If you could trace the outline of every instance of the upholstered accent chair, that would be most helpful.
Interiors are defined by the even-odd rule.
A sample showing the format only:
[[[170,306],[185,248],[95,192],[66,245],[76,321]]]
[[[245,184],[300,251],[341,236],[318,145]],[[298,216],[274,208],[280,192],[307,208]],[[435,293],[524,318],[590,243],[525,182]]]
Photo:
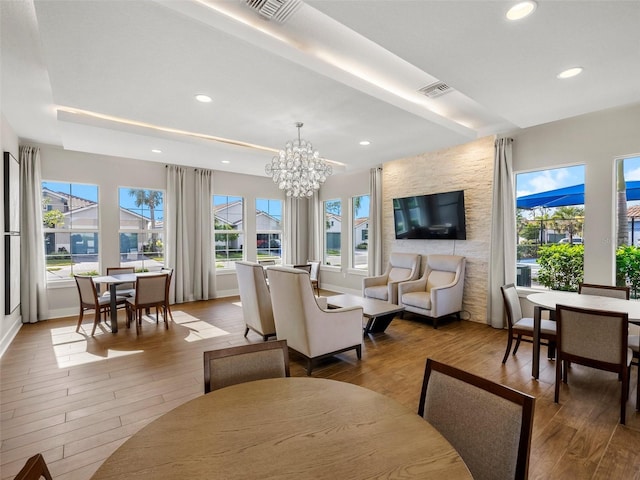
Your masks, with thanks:
[[[308,274],[303,270],[284,267],[270,267],[267,272],[270,288],[277,338],[286,340],[289,347],[305,358],[307,375],[311,375],[312,369],[318,360],[344,352],[352,349],[356,350],[357,358],[360,359],[363,337],[363,307],[351,307],[332,309],[322,309],[314,295]]]
[[[454,314],[459,320],[462,307],[466,259],[462,256],[433,254],[427,256],[425,269],[421,278],[413,281],[403,282],[398,285],[398,295],[399,305],[403,306],[406,311],[425,316],[433,319],[433,327],[437,328],[439,318]]]
[[[558,304],[556,308],[557,334],[557,352],[555,389],[554,402],[559,403],[560,382],[567,383],[569,362],[579,364],[598,369],[616,373],[621,381],[620,412],[620,424],[626,424],[626,403],[629,391],[630,369],[633,353],[628,347],[628,313],[623,313],[573,307]]]
[[[287,342],[283,340],[236,346],[209,351],[205,351],[203,355],[204,363],[204,392],[207,393],[224,387],[246,382],[270,378],[281,378],[290,376]]]
[[[452,444],[466,464],[475,480],[514,479],[527,479],[534,410],[535,398],[508,387],[431,359],[427,359],[418,413],[432,425]]]
[[[382,275],[363,278],[362,289],[363,297],[387,301],[394,304],[398,304],[398,283],[417,279],[419,276],[421,257],[419,254],[403,253],[391,253],[388,264],[385,271]]]
[[[515,284],[508,284],[501,287],[507,319],[508,327],[508,341],[502,364],[506,363],[511,349],[514,338],[516,342],[513,352],[514,356],[517,352],[521,341],[533,342],[533,318],[523,316],[517,290]],[[545,340],[548,347],[548,356],[551,360],[555,356],[556,336],[556,322],[552,320],[542,319],[541,322],[540,339]]]
[[[236,271],[241,302],[246,329],[244,335],[246,337],[249,331],[252,330],[262,336],[265,341],[271,336],[275,336],[276,332],[271,299],[265,276],[265,272],[263,268],[260,264],[251,262],[240,261],[236,263]]]

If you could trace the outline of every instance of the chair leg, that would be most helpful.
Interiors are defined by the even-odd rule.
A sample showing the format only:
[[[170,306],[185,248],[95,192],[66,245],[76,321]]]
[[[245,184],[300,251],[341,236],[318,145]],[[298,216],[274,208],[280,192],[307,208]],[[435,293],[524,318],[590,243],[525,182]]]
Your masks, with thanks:
[[[516,354],[520,345],[522,336],[519,334],[518,334],[515,347],[514,346],[513,355],[515,355]]]
[[[80,310],[79,317],[76,329],[76,332],[78,332],[81,326],[83,319],[84,314],[84,310],[82,306],[81,305]]]
[[[245,329],[244,336],[246,338],[250,329],[248,328],[250,327],[246,327]]]
[[[554,403],[558,403],[559,399],[560,381],[561,381],[562,373],[562,366],[561,368],[562,363],[557,357],[555,366],[556,372],[555,384],[554,391]]]
[[[311,374],[313,366],[313,362],[311,358],[309,358],[307,359],[307,363],[306,370],[307,376],[311,376]]]
[[[636,386],[637,391],[636,406],[636,410],[640,410],[640,361],[638,362],[637,371],[637,388]]]
[[[556,347],[556,343],[554,342],[549,341],[548,346],[548,359],[553,360],[555,357]]]
[[[98,309],[99,310],[95,311],[94,317],[94,321],[92,329],[91,336],[94,336],[95,332],[97,326],[100,321],[100,310]]]
[[[505,364],[510,352],[512,344],[513,337],[510,333],[508,336],[508,341],[506,349],[502,362],[502,364]]]
[[[356,348],[356,352],[358,360],[361,360],[362,354],[362,347],[361,345],[357,345]]]
[[[626,423],[626,403],[628,396],[628,390],[629,386],[628,381],[628,375],[625,374],[628,372],[622,372],[622,378],[621,397],[620,424],[625,425]]]

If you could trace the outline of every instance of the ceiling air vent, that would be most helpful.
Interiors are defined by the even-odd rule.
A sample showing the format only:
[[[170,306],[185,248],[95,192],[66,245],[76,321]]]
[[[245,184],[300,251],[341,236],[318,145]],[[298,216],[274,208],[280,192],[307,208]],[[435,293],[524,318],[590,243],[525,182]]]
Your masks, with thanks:
[[[246,4],[251,8],[267,19],[274,20],[281,23],[285,22],[300,6],[303,2],[300,0],[245,0]]]
[[[435,98],[443,95],[453,90],[448,85],[443,82],[437,82],[419,89],[418,91],[426,96],[430,98]]]

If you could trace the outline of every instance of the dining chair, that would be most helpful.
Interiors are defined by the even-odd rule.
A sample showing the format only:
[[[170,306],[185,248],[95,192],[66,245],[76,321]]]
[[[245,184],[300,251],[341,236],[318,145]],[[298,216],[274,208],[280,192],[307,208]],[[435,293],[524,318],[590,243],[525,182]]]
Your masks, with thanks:
[[[630,296],[630,286],[614,286],[583,283],[579,283],[578,292],[581,294],[602,296],[629,300]]]
[[[135,283],[124,283],[116,286],[116,295],[124,297],[133,297],[135,294]],[[109,275],[130,274],[135,274],[135,267],[108,267],[106,270],[108,277]],[[109,289],[102,295],[109,296],[110,294]]]
[[[523,316],[517,290],[515,285],[512,283],[501,286],[508,326],[508,341],[504,356],[502,360],[503,365],[507,361],[512,345],[514,338],[516,343],[513,349],[514,356],[517,352],[521,341],[533,343],[533,329],[534,323],[533,318]],[[541,340],[545,340],[548,350],[548,358],[551,359],[555,357],[556,333],[556,322],[552,320],[542,319],[540,336]]]
[[[136,284],[136,293],[134,298],[130,297],[126,298],[127,315],[127,328],[133,319],[136,324],[136,332],[140,334],[140,329],[142,325],[142,311],[155,307],[156,311],[156,324],[161,310],[163,315],[166,328],[169,328],[167,313],[167,289],[166,285],[169,280],[168,274],[160,274],[158,275],[152,275],[138,276]]]
[[[637,385],[636,410],[640,410],[640,335],[635,334],[628,336],[628,348],[632,350],[633,356],[631,364],[637,366]]]
[[[626,405],[629,389],[629,367],[632,357],[632,353],[628,346],[628,313],[623,313],[573,307],[557,304],[556,309],[557,333],[557,351],[554,402],[559,403],[560,383],[568,383],[568,362],[584,365],[589,367],[616,373],[622,383],[620,401],[620,423],[624,425],[626,421]]]
[[[171,320],[174,321],[171,310],[170,303],[170,288],[172,280],[174,269],[167,267],[162,267],[160,272],[168,276],[166,286],[166,308],[168,313]]]
[[[38,453],[28,459],[23,467],[14,478],[14,480],[37,480],[44,478],[47,480],[53,480],[49,470],[42,454]]]
[[[110,297],[98,296],[95,284],[91,276],[74,275],[75,281],[78,289],[80,308],[76,332],[78,332],[83,321],[85,310],[94,310],[94,321],[91,336],[93,336],[97,327],[101,320],[101,315],[105,313],[105,319],[110,310]],[[116,305],[125,303],[125,297],[116,297]]]
[[[428,358],[426,364],[418,411],[420,415],[439,431],[452,445],[461,456],[475,480],[516,479],[527,479],[533,420],[535,398],[511,388]]]
[[[311,267],[310,274],[310,278],[312,286],[316,291],[316,295],[319,297],[320,296],[319,285],[320,262],[311,260],[307,262]]]
[[[204,390],[205,394],[224,387],[260,379],[290,377],[288,350],[286,340],[278,340],[237,346],[208,351],[204,351]]]

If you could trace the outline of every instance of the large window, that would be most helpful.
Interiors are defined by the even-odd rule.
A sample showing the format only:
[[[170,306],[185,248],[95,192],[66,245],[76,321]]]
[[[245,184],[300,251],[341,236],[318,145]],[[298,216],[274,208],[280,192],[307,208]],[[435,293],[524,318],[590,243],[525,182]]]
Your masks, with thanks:
[[[329,200],[324,202],[324,265],[341,266],[341,225],[342,221],[341,210],[341,200]]]
[[[74,274],[99,275],[99,222],[98,187],[94,185],[75,184],[69,183],[43,181],[42,186],[42,200],[46,274],[47,282],[70,280]]]
[[[351,268],[368,271],[368,251],[369,229],[369,194],[360,196],[352,197],[352,245]]]
[[[557,290],[576,290],[584,275],[584,248],[583,231],[585,227],[584,196],[584,166],[576,166],[516,174],[517,210],[517,285],[527,287],[545,287]]]
[[[269,260],[273,260],[277,263],[281,263],[282,253],[282,201],[271,199],[256,199],[256,248],[258,261]]]
[[[635,157],[621,158],[616,161],[616,187],[615,191],[617,210],[616,232],[614,237],[616,241],[616,283],[621,286],[628,285],[631,289],[631,297],[640,298],[640,156]]]
[[[134,267],[136,271],[158,271],[164,266],[164,215],[163,192],[155,190],[128,188],[120,187],[119,192],[119,222],[120,266]]]
[[[235,269],[235,261],[241,261],[244,257],[244,237],[243,233],[244,225],[244,202],[242,197],[229,196],[225,195],[213,195],[214,229],[215,257],[217,269]]]

